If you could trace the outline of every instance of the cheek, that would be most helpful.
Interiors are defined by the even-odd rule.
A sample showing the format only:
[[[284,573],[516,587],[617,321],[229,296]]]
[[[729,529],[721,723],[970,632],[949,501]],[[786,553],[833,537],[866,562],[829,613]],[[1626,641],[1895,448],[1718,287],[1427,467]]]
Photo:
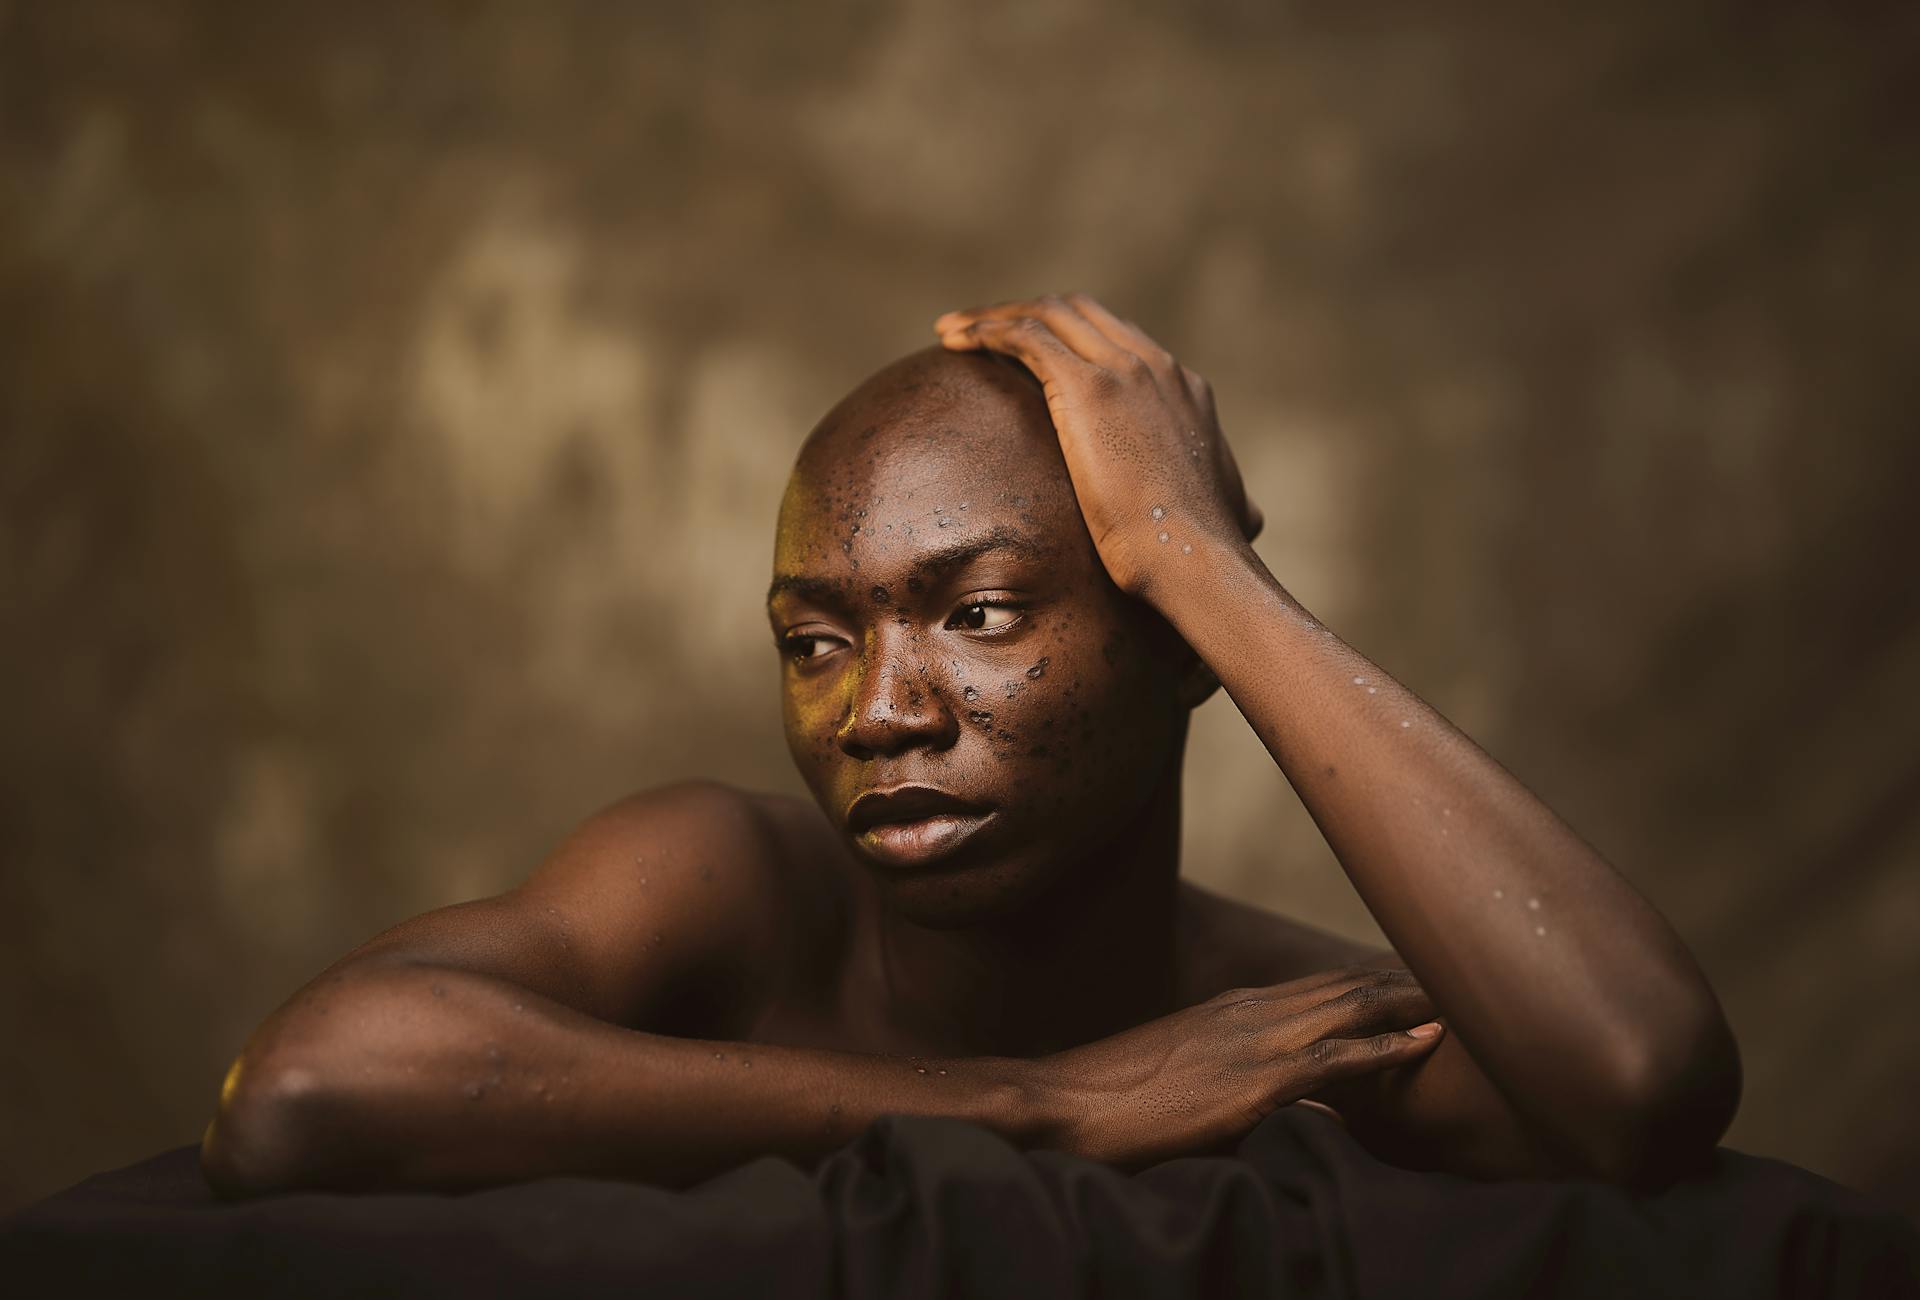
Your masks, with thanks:
[[[1024,642],[1020,661],[973,674],[961,691],[965,722],[989,738],[995,758],[1031,771],[1040,805],[1057,810],[1144,786],[1158,770],[1170,738],[1151,664],[1129,650],[1124,633],[1063,614]]]
[[[789,754],[804,776],[824,769],[838,751],[836,738],[839,717],[828,692],[798,688],[789,683],[783,687],[782,714],[784,731]]]

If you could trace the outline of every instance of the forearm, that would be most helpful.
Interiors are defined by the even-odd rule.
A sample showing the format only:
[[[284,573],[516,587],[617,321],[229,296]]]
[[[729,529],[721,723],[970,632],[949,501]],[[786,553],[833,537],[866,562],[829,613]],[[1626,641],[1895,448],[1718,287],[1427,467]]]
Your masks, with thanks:
[[[472,1186],[556,1174],[606,1175],[681,1187],[763,1154],[811,1164],[883,1113],[952,1115],[984,1124],[1023,1144],[1034,1135],[1023,1062],[1001,1058],[911,1059],[668,1037],[618,1028],[491,977],[431,966],[389,965],[345,973],[300,995],[258,1034],[234,1068],[203,1150],[208,1175],[224,1192],[245,1193],[288,1187]]]
[[[1154,601],[1219,678],[1303,800],[1385,934],[1433,997],[1462,1042],[1522,1113],[1570,1140],[1677,1086],[1713,1090],[1738,1080],[1730,1037],[1713,994],[1681,940],[1653,907],[1534,795],[1428,705],[1334,635],[1292,599],[1246,546],[1195,547],[1177,583],[1166,583]]]

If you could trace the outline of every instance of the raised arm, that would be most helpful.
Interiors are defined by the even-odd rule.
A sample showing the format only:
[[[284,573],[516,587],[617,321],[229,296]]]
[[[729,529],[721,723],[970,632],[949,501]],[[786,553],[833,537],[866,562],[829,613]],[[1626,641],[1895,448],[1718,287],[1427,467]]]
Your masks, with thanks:
[[[1384,933],[1443,1014],[1448,1039],[1390,1088],[1379,1078],[1351,1098],[1363,1112],[1355,1133],[1392,1153],[1472,1174],[1577,1173],[1620,1181],[1654,1180],[1709,1151],[1731,1119],[1739,1093],[1738,1051],[1715,996],[1683,943],[1654,908],[1532,793],[1436,711],[1333,633],[1287,593],[1246,541],[1259,527],[1215,418],[1209,387],[1134,326],[1080,295],[946,315],[935,325],[950,348],[986,347],[1018,358],[1043,381],[1074,487],[1101,557],[1118,586],[1153,605],[1182,635],[1233,698],[1304,802]]]
[[[354,951],[297,993],[254,1033],[232,1068],[203,1144],[203,1167],[215,1189],[234,1196],[297,1187],[461,1187],[554,1174],[601,1174],[682,1186],[757,1156],[774,1153],[808,1164],[884,1113],[944,1114],[976,1120],[1021,1141],[1033,1126],[1018,1061],[990,1059],[926,1061],[747,1044],[729,1039],[766,1000],[796,933],[795,909],[806,905],[780,870],[781,812],[770,802],[716,785],[683,785],[626,800],[589,820],[523,885],[505,895],[437,910],[404,923]]]

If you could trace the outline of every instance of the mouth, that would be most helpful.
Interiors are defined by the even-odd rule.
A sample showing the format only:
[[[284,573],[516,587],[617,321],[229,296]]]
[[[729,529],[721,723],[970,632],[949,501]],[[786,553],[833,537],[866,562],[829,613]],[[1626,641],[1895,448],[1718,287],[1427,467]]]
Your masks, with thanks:
[[[941,790],[922,786],[903,786],[888,790],[869,791],[854,801],[847,814],[846,826],[863,853],[880,863],[897,868],[924,866],[953,855],[995,816],[993,810],[962,800]]]

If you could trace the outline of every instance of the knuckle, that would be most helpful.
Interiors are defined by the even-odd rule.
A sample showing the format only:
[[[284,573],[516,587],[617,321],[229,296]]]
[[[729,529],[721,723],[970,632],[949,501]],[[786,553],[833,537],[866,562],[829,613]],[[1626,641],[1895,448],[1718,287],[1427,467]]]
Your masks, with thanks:
[[[1349,989],[1336,1000],[1345,1008],[1357,1012],[1367,1012],[1378,1008],[1386,1001],[1385,992],[1380,984],[1362,984]]]
[[[1066,304],[1059,295],[1050,293],[1041,296],[1037,301],[1037,305],[1044,311],[1051,312],[1057,312],[1063,310]]]
[[[1337,1040],[1324,1038],[1315,1040],[1303,1049],[1303,1054],[1308,1063],[1317,1068],[1324,1069],[1334,1066],[1339,1061],[1340,1051]]]
[[[1125,389],[1127,380],[1109,368],[1101,367],[1093,370],[1086,380],[1094,399],[1103,400],[1114,398]]]

